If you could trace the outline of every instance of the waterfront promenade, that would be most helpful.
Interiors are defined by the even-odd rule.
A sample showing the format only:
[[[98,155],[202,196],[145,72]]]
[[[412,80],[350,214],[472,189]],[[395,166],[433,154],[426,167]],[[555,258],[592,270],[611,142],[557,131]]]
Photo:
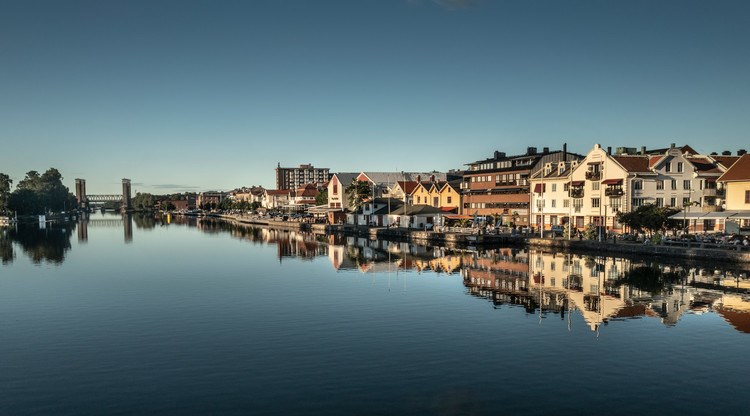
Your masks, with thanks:
[[[443,244],[450,247],[473,247],[499,245],[522,245],[545,250],[632,255],[644,255],[662,258],[681,258],[699,260],[723,261],[741,263],[750,263],[750,248],[741,246],[732,246],[720,247],[710,244],[667,242],[656,245],[612,239],[601,242],[593,240],[582,240],[558,238],[546,238],[532,237],[526,234],[480,234],[465,232],[426,231],[400,228],[372,227],[367,226],[318,224],[309,222],[269,220],[252,216],[212,215],[213,217],[245,224],[280,229],[307,231],[322,235],[337,234],[353,235],[375,239],[392,239],[427,244]]]

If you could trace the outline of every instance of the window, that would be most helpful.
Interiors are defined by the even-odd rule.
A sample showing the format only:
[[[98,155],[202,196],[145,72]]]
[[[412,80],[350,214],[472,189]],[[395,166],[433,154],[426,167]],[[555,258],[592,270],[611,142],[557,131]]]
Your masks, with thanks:
[[[556,208],[556,200],[552,199],[554,200],[551,200],[551,206],[552,208]]]
[[[633,183],[633,189],[636,190],[642,190],[643,188],[643,181],[641,180],[634,180]]]
[[[622,199],[620,198],[610,198],[610,203],[611,209],[615,212],[620,212],[622,208]]]
[[[691,181],[689,180],[683,180],[683,189],[687,190],[691,189]]]
[[[600,189],[600,183],[596,181],[594,182],[592,182],[592,188],[595,192],[596,191]]]
[[[565,199],[564,201],[563,199],[563,207],[565,208],[569,208],[570,204],[570,203],[569,199]]]
[[[684,208],[685,207],[690,206],[691,202],[689,197],[684,197],[682,203]]]
[[[637,207],[642,206],[644,202],[644,198],[633,198],[632,202],[632,206],[635,207]]]
[[[665,164],[665,171],[667,172],[671,172],[671,162],[669,162]]]
[[[675,207],[676,205],[676,199],[675,197],[671,197],[670,200],[670,205],[671,207]]]
[[[676,190],[677,188],[677,183],[675,179],[672,179],[671,182],[671,188],[672,190]]]
[[[678,162],[677,165],[677,171],[678,173],[682,173],[683,171],[683,162]]]
[[[449,196],[447,198],[447,203],[450,204],[452,203],[452,198],[453,197]]]
[[[556,192],[557,186],[555,185],[558,185],[554,183],[552,184],[551,185],[551,190],[552,192]]]
[[[659,197],[660,198],[656,198],[655,205],[658,207],[662,207],[663,205],[663,198]]]
[[[439,204],[439,197],[433,197],[433,206],[436,206],[436,208]]]
[[[750,190],[746,190],[745,193],[745,204],[750,204]]]
[[[592,208],[599,208],[600,206],[600,199],[598,198],[592,198],[591,202],[592,204]]]
[[[662,180],[657,180],[656,183],[656,189],[659,190],[663,190],[664,188],[664,181]]]
[[[338,194],[338,186],[339,185],[335,184],[333,186],[333,193],[334,195]]]

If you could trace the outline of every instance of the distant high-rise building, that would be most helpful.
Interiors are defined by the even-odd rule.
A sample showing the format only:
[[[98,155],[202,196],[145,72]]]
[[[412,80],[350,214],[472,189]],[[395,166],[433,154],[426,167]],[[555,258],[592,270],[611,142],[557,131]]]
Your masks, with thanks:
[[[311,164],[303,164],[298,167],[292,168],[281,167],[279,162],[276,169],[276,188],[279,190],[288,190],[297,189],[307,184],[315,184],[320,187],[324,186],[329,181],[329,168],[316,168]]]

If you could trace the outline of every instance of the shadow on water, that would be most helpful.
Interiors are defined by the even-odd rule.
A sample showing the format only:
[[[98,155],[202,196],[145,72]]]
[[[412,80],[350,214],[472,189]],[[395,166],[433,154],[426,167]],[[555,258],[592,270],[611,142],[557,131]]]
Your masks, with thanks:
[[[71,248],[71,238],[75,225],[71,223],[50,223],[43,226],[36,224],[22,224],[12,227],[0,229],[0,256],[3,264],[10,264],[15,258],[14,245],[18,245],[22,251],[33,263],[38,264],[45,262],[55,264],[62,264],[66,254]]]

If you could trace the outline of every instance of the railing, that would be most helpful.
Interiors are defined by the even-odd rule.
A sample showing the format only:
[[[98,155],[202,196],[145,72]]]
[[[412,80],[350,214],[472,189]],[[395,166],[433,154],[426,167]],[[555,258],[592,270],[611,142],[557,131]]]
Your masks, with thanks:
[[[575,198],[580,198],[584,197],[584,191],[583,189],[579,189],[572,188],[569,192],[570,197]]]
[[[711,189],[707,188],[703,190],[703,196],[709,197],[713,197],[717,196],[717,189],[713,188]]]
[[[623,189],[619,188],[607,188],[609,189],[605,189],[605,196],[616,197],[622,196],[623,194]]]
[[[588,171],[590,172],[586,172],[585,177],[588,180],[600,180],[601,178],[601,172],[599,171]]]

